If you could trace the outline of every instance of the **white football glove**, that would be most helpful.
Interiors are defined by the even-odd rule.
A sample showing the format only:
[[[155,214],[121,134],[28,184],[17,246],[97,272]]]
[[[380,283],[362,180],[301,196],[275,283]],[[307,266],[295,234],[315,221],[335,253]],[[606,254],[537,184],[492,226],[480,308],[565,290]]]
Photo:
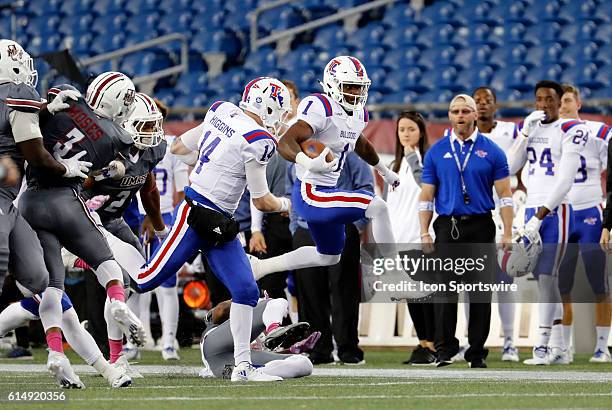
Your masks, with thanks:
[[[385,182],[387,184],[393,189],[397,188],[400,184],[400,179],[398,174],[388,168],[384,165],[380,163],[373,167],[376,169]]]
[[[317,173],[322,173],[330,171],[337,165],[339,159],[335,158],[329,162],[326,161],[326,156],[330,151],[329,147],[325,147],[325,149],[315,158],[311,158],[302,152],[299,152],[296,156],[296,162],[304,167],[309,171]]]
[[[76,101],[81,95],[80,91],[72,90],[61,90],[57,95],[47,106],[47,110],[54,116],[57,112],[65,110],[69,108],[68,100],[72,100]]]
[[[529,137],[532,131],[540,125],[541,121],[545,119],[546,115],[544,111],[540,110],[536,110],[531,113],[525,118],[522,130],[521,131],[525,137]]]
[[[61,157],[56,153],[54,156],[57,162],[63,165],[67,169],[63,175],[64,177],[69,178],[78,177],[83,178],[87,178],[87,173],[92,165],[92,163],[87,161],[82,161],[79,159],[88,153],[85,151],[81,151],[72,157],[65,159]]]
[[[126,169],[124,164],[118,160],[113,160],[105,167],[97,171],[94,171],[93,176],[95,181],[99,181],[109,179],[113,179],[117,180],[122,178],[125,174]]]
[[[95,211],[101,207],[109,198],[111,196],[107,195],[98,195],[91,198],[85,202],[85,204],[90,211]]]
[[[523,229],[522,235],[528,238],[531,242],[535,241],[531,238],[534,238],[538,236],[542,221],[535,216],[532,216],[525,225]]]

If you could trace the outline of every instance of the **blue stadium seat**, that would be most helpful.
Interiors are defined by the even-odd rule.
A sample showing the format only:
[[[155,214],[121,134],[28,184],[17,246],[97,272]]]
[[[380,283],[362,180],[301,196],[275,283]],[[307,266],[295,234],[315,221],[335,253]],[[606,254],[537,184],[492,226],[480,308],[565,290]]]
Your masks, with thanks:
[[[355,7],[364,4],[368,2],[368,0],[328,0],[327,3],[328,4],[337,9],[341,9]]]
[[[448,46],[444,46],[436,48],[431,48],[423,52],[420,57],[418,61],[418,65],[423,68],[429,70],[433,69],[436,67],[441,67],[454,65],[454,61],[456,54],[455,48]]]
[[[240,41],[234,33],[227,31],[217,31],[212,34],[212,38],[209,34],[203,37],[205,38],[200,38],[200,41],[196,42],[197,35],[192,38],[191,48],[195,51],[203,53],[208,52],[218,52],[225,53],[230,60],[235,59],[240,54],[242,47]]]
[[[377,23],[372,23],[348,35],[345,42],[347,45],[352,46],[358,49],[361,48],[367,48],[380,45],[382,41],[385,34],[385,29],[381,24]]]
[[[223,27],[225,20],[225,11],[215,11],[217,12],[195,14],[193,17],[191,27],[190,27],[192,31],[208,31],[213,32]]]
[[[88,14],[93,6],[94,0],[62,0],[61,4],[59,9],[64,16],[72,16]]]
[[[477,70],[476,67],[466,69],[460,72],[457,76],[456,82],[461,85],[468,90],[472,90],[478,87],[483,86],[488,86],[490,83],[493,76],[494,72],[493,68],[489,66],[483,66]]]
[[[93,22],[93,16],[90,14],[84,14],[79,16],[68,16],[63,18],[58,28],[58,32],[61,34],[66,35],[70,34],[74,35],[78,35],[82,33],[91,33],[91,26]]]
[[[474,67],[474,65],[486,65],[498,68],[505,64],[505,61],[498,61],[492,57],[493,53],[491,47],[485,44],[469,47],[457,51],[454,60],[453,65],[459,68],[464,69]]]
[[[304,18],[299,9],[292,7],[283,7],[279,14],[279,8],[276,8],[265,11],[258,16],[258,23],[268,30],[270,31],[288,29],[300,25],[305,22]]]
[[[111,34],[119,32],[124,32],[125,30],[127,18],[126,18],[125,14],[122,13],[118,14],[112,14],[100,16],[95,19],[89,29],[97,34],[101,34],[105,35],[110,33]]]
[[[32,36],[45,36],[55,34],[57,33],[60,22],[60,19],[58,15],[51,15],[47,16],[36,17],[28,19],[25,29],[26,33]]]
[[[124,14],[123,9],[125,1],[123,0],[96,0],[92,5],[92,10],[99,16],[103,16],[111,14],[116,14],[120,13]]]
[[[421,16],[422,20],[430,21],[434,24],[447,23],[452,24],[461,25],[465,22],[458,16],[460,16],[456,11],[456,7],[452,3],[445,1],[437,1],[423,9]]]
[[[326,3],[322,0],[308,0],[300,2],[300,5],[302,12],[309,16],[309,20],[316,20],[314,19],[322,18],[335,13],[337,9]]]
[[[180,95],[175,98],[173,102],[173,107],[208,107],[212,101],[210,100],[217,100],[214,98],[212,98],[206,94],[190,94],[186,95]]]
[[[306,45],[304,45],[278,58],[278,67],[283,69],[290,70],[298,68],[302,70],[316,69],[317,67],[316,61],[317,57],[317,54],[313,48]]]
[[[528,51],[524,60],[525,66],[534,67],[544,63],[557,63],[566,66],[571,62],[564,54],[563,46],[559,43],[554,42],[552,43],[545,43],[541,45],[532,47]]]
[[[32,55],[37,55],[43,53],[57,51],[61,40],[59,35],[49,35],[42,37],[33,37],[29,43],[27,48],[28,52]]]
[[[568,14],[574,17],[574,19],[594,20],[600,23],[604,22],[609,21],[608,17],[605,13],[600,11],[601,6],[598,2],[591,0],[584,0],[582,1],[571,1],[567,3],[564,7]],[[607,2],[603,2],[604,4]]]
[[[450,90],[455,92],[464,90],[464,86],[456,82],[457,74],[457,69],[454,67],[443,67],[443,68],[426,72],[421,79],[422,84],[429,89],[436,89],[434,88]]]
[[[172,89],[170,88],[161,88],[163,89],[156,90],[154,93],[155,98],[156,98],[163,102],[166,106],[171,107],[174,105],[174,93]]]
[[[496,49],[492,51],[491,60],[497,62],[501,62],[509,66],[522,64],[526,57],[528,49],[524,44],[519,43],[514,45],[511,47],[501,47]]]
[[[143,16],[153,12],[154,14],[159,10],[158,5],[158,0],[131,0],[126,3],[124,9],[127,11],[133,16]]]
[[[365,66],[368,72],[373,68],[383,68],[387,69],[387,67],[383,65],[383,60],[386,54],[385,48],[380,47],[370,47],[372,48],[361,49],[357,49],[352,55],[361,61]]]
[[[452,99],[454,95],[452,91],[448,90],[435,90],[424,93],[419,96],[419,102],[428,103],[444,103],[448,104]],[[448,110],[443,110],[446,111]]]
[[[86,67],[86,71],[92,75],[96,76],[104,72],[112,70],[112,66],[110,61],[106,61],[98,63],[97,63]]]
[[[34,1],[26,2],[25,6],[27,14],[31,16],[37,16],[41,17],[44,16],[48,17],[53,15],[57,15],[61,4],[61,0],[48,0],[43,2],[38,2]]]
[[[391,104],[400,104],[421,102],[421,100],[418,93],[411,91],[401,91],[399,92],[395,92],[388,94],[384,96],[384,100],[380,102]],[[370,98],[368,98],[368,103],[370,102]]]
[[[528,89],[529,85],[526,80],[528,73],[527,67],[520,65],[511,65],[496,71],[491,80],[491,86],[498,93],[510,88]],[[518,87],[513,87],[510,85],[518,85]]]
[[[504,30],[502,38],[505,44],[514,43],[523,43],[523,39],[527,30],[526,26],[521,23],[512,22],[514,23],[507,23],[503,25]]]
[[[129,33],[138,33],[142,31],[158,30],[159,14],[153,12],[140,15],[130,16],[126,25],[126,31]]]
[[[130,46],[138,44],[142,42],[151,40],[155,39],[159,37],[158,33],[154,31],[142,31],[142,32],[131,34],[128,38],[127,36],[123,46]]]
[[[608,65],[599,69],[596,76],[597,81],[599,81],[602,85],[602,87],[609,87],[612,81],[612,66]]]
[[[374,91],[378,91],[382,93],[386,93],[394,91],[394,90],[387,88],[385,82],[387,74],[386,70],[384,68],[376,67],[369,67],[365,69],[367,69],[368,77],[370,78],[371,82],[370,90]]]
[[[598,67],[593,63],[582,63],[584,64],[579,64],[570,68],[566,69],[561,77],[561,82],[575,84],[581,87],[598,88],[609,84],[609,78],[604,81],[598,75]]]
[[[470,6],[462,7],[459,11],[463,10],[462,14],[465,18],[470,19],[476,23],[481,23],[493,26],[500,22],[490,16],[491,10],[494,6],[489,2],[483,2],[479,1],[473,3],[471,7]]]
[[[122,48],[125,40],[125,36],[121,33],[115,33],[114,35],[96,36],[93,40],[91,44],[91,51],[92,55],[101,54]]]
[[[324,67],[333,57],[341,55],[351,55],[353,51],[351,48],[341,46],[341,47],[325,49],[318,52],[315,62],[315,67],[316,65],[318,71],[322,73]]]
[[[605,64],[606,63],[598,58],[598,53],[599,47],[593,42],[578,42],[566,47],[563,51],[563,55],[565,59],[569,62],[569,65],[574,65],[579,64],[585,62],[591,61],[599,65]],[[612,52],[612,47],[609,51]]]
[[[313,43],[314,46],[322,48],[326,48],[330,46],[334,46],[339,45],[344,43],[346,38],[346,34],[342,27],[337,25],[333,25],[331,26],[326,26],[320,29],[316,32],[315,37]]]
[[[609,23],[601,23],[598,27],[594,35],[594,41],[600,45],[609,44],[612,40],[612,25]]]
[[[164,34],[176,33],[183,33],[190,32],[190,28],[192,19],[192,14],[185,10],[173,13],[162,16],[159,21],[157,26],[157,30]]]
[[[383,40],[383,44],[391,49],[404,46],[415,45],[421,45],[417,40],[420,33],[420,29],[416,24],[411,24],[405,26],[393,28],[389,30]]]
[[[159,0],[159,5],[157,6],[159,10],[166,14],[178,11],[190,11],[192,3],[197,3],[197,1],[189,0]]]
[[[605,65],[609,65],[612,64],[612,43],[610,43],[606,45],[599,48],[596,59],[602,62],[604,66]]]
[[[544,63],[530,70],[528,74],[526,79],[528,84],[532,87],[540,80],[550,80],[559,81],[563,70],[561,66],[557,64],[551,63]],[[520,87],[512,86],[512,88],[516,88],[520,90],[522,89]]]
[[[275,68],[277,64],[276,54],[272,48],[266,47],[253,52],[249,53],[244,62],[244,67],[253,70],[266,70]]]
[[[538,18],[538,20],[550,21],[555,22],[562,24],[567,24],[574,20],[574,17],[567,13],[567,11],[563,8],[561,3],[557,1],[538,1],[533,3],[530,7]]]
[[[606,86],[592,92],[591,98],[604,99],[612,99],[612,87],[610,86]]]
[[[144,75],[149,73],[153,71],[152,68],[155,58],[155,53],[151,52],[137,52],[137,53],[126,56],[123,60],[120,65],[119,71],[124,73],[131,78]]]
[[[467,38],[470,44],[483,45],[487,45],[491,47],[495,47],[503,45],[503,41],[501,37],[498,33],[503,32],[503,29],[499,29],[485,24],[478,24],[474,26],[468,27],[469,31]]]
[[[386,9],[382,22],[386,25],[391,28],[397,27],[401,27],[405,26],[409,24],[419,24],[415,19],[415,13],[414,9],[407,4],[403,3],[395,3],[395,4]]]
[[[93,40],[93,35],[89,33],[83,33],[83,34],[76,36],[73,43],[72,50],[78,55],[84,55],[89,53],[90,44]]]
[[[406,69],[389,73],[385,81],[384,86],[389,89],[395,92],[403,90],[411,90],[420,93],[428,91],[433,88],[422,83],[422,71],[417,67],[407,67]]]
[[[394,70],[398,70],[403,68],[409,66],[416,64],[420,55],[421,51],[419,47],[413,46],[408,46],[410,47],[392,49],[387,52],[384,57],[382,64],[389,69]]]
[[[452,25],[444,23],[445,24],[433,25],[420,30],[417,40],[417,43],[427,47],[431,47],[434,45],[447,45],[460,46],[461,41],[458,37],[457,31],[453,27]]]
[[[523,40],[524,43],[534,44],[534,45],[559,41],[561,37],[562,30],[560,24],[555,22],[548,22],[550,23],[537,24],[532,26],[527,29],[524,35]]]
[[[308,71],[303,71],[297,79],[296,84],[299,90],[310,90],[316,87],[318,83],[319,78],[319,74],[312,70],[306,70]]]

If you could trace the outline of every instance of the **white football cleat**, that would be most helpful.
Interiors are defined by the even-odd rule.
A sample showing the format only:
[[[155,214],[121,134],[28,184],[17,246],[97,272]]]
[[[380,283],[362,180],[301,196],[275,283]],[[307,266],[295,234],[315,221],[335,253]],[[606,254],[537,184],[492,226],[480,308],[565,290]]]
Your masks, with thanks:
[[[284,380],[280,377],[265,374],[260,368],[256,368],[251,364],[245,361],[240,363],[236,366],[234,368],[231,375],[231,382],[238,382],[249,381],[264,382],[280,381]]]
[[[65,354],[53,351],[49,351],[49,354],[47,363],[47,367],[52,376],[54,376],[60,387],[65,388],[70,388],[83,389],[85,386],[74,372],[68,359]]]
[[[519,362],[519,358],[518,349],[511,343],[507,343],[503,348],[502,353],[501,360],[507,362]]]
[[[162,358],[167,361],[172,360],[180,360],[180,357],[178,353],[177,349],[174,348],[174,346],[166,346],[166,347],[162,349]]]
[[[469,346],[467,345],[465,346],[460,346],[459,350],[457,354],[451,358],[451,360],[453,363],[460,362],[464,362],[466,361],[464,356]]]
[[[132,384],[132,380],[130,376],[126,372],[124,368],[115,364],[111,364],[102,375],[109,383],[112,388],[128,387]]]
[[[549,350],[551,352],[549,360],[551,365],[566,365],[570,364],[570,355],[568,349],[563,349],[559,347],[553,347]]]
[[[607,363],[612,362],[612,359],[610,354],[607,348],[606,347],[605,351],[598,349],[595,351],[593,355],[589,360],[590,363]]]
[[[129,308],[124,302],[114,299],[110,304],[110,309],[112,317],[128,339],[129,341],[138,346],[143,346],[146,341],[146,335],[145,330],[140,320]]]
[[[113,365],[114,366],[120,369],[123,373],[127,374],[130,378],[134,379],[139,378],[144,378],[144,376],[134,368],[130,366],[126,357],[122,355],[121,355]]]
[[[526,359],[523,363],[527,365],[550,365],[550,349],[546,346],[537,346],[533,348],[533,357],[530,359]]]

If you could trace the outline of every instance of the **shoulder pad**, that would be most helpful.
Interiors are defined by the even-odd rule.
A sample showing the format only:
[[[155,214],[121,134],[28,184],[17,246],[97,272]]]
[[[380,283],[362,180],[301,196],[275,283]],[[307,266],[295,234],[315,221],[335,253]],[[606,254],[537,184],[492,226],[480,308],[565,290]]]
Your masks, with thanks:
[[[314,97],[320,101],[325,111],[325,116],[327,117],[331,117],[333,113],[332,106],[327,96],[323,94],[315,93],[310,96]]]
[[[14,110],[23,112],[36,113],[42,108],[42,102],[40,96],[34,88],[24,83],[15,84],[15,83],[9,84],[9,88],[6,99],[6,103],[8,107]]]
[[[225,103],[225,101],[222,101],[220,100],[215,102],[210,106],[209,110],[215,112],[221,105]]]
[[[578,120],[570,120],[566,122],[565,121],[562,125],[561,123],[561,129],[564,131],[562,132],[567,132],[571,129],[578,125],[584,124],[584,123]]]

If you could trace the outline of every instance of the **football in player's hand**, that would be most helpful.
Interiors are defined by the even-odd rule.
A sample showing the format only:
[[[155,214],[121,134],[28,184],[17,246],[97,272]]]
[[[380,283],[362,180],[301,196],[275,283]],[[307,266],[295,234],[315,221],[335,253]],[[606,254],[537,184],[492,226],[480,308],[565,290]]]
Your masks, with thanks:
[[[326,147],[323,143],[313,139],[308,139],[300,144],[302,150],[307,156],[311,158],[315,158],[319,156]],[[329,162],[334,159],[333,155],[330,151],[326,156],[326,161]]]

